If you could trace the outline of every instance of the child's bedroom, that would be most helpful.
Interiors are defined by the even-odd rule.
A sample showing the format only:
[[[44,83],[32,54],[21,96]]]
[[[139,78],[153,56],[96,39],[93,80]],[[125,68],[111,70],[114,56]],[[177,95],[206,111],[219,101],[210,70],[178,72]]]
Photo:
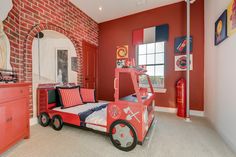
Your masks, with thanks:
[[[233,69],[236,65],[236,0],[91,0],[0,0],[0,157],[145,157],[236,157],[236,105],[235,101],[236,73]]]

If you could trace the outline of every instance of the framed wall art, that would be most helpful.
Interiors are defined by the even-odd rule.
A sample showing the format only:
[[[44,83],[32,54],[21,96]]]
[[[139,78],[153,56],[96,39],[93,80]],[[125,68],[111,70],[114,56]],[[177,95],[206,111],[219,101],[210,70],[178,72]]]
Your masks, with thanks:
[[[187,59],[186,57],[188,56],[184,55],[178,55],[180,56],[175,56],[175,71],[186,71],[187,69]],[[190,70],[193,70],[193,56],[191,53],[190,58]]]
[[[229,5],[227,11],[227,25],[228,31],[227,29],[228,33],[228,36],[230,36],[235,33],[236,33],[236,0],[232,0]]]
[[[178,53],[182,54],[186,53],[187,45],[187,37],[185,36],[181,37],[179,37],[175,38],[175,42],[174,47],[176,53]],[[190,52],[192,52],[193,48],[193,38],[191,35],[190,40]]]
[[[64,49],[56,49],[56,81],[61,83],[64,82],[62,83],[68,82],[68,50]]]
[[[77,72],[78,70],[78,66],[77,57],[71,57],[71,69],[72,71]]]
[[[128,59],[128,55],[129,57],[128,52],[128,45],[123,45],[125,46],[117,46],[117,50],[116,55],[118,60],[119,58],[119,60],[122,59]]]
[[[215,45],[217,45],[221,43],[223,41],[228,37],[227,34],[227,10],[225,10],[222,14],[217,20],[215,23]]]

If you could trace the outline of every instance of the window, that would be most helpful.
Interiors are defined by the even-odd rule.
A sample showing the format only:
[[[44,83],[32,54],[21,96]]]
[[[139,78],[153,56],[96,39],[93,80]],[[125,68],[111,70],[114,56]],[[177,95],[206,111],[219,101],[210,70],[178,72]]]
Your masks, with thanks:
[[[155,88],[164,88],[164,77],[165,59],[165,42],[156,42],[158,43],[154,43],[144,44],[138,45],[137,50],[137,61],[138,65],[145,65],[147,69],[147,73],[150,77],[151,80],[154,87]],[[141,77],[140,80],[140,86],[146,87],[147,85],[147,81]]]

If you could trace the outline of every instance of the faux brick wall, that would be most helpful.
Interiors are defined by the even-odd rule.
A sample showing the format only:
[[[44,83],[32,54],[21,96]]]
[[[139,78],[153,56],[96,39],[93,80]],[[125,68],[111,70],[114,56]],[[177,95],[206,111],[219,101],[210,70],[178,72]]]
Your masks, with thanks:
[[[78,83],[82,85],[83,75],[82,62],[82,41],[85,41],[97,46],[98,46],[98,24],[76,7],[68,0],[13,0],[14,7],[9,14],[8,18],[4,22],[4,29],[10,41],[11,49],[11,64],[15,70],[18,74],[20,82],[32,82],[32,44],[34,36],[39,32],[43,30],[53,30],[61,33],[67,36],[71,40],[75,47],[77,53],[79,66],[78,73]],[[30,113],[31,118],[33,114],[32,103],[32,95],[31,93]]]

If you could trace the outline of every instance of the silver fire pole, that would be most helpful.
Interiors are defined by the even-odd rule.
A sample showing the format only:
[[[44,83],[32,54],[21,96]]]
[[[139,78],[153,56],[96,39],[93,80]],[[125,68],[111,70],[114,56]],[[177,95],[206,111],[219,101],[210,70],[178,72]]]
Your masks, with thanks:
[[[38,42],[38,67],[39,81],[41,78],[41,69],[40,64],[41,66],[40,61],[41,61],[40,54],[40,37],[38,36],[40,36],[38,32],[37,36]]]
[[[187,0],[187,48],[186,52],[187,60],[187,72],[186,81],[187,85],[186,83],[187,88],[186,95],[187,93],[186,98],[187,96],[186,104],[187,102],[186,110],[187,118],[186,116],[186,121],[191,121],[190,118],[190,7],[191,3],[190,5],[190,0]]]

